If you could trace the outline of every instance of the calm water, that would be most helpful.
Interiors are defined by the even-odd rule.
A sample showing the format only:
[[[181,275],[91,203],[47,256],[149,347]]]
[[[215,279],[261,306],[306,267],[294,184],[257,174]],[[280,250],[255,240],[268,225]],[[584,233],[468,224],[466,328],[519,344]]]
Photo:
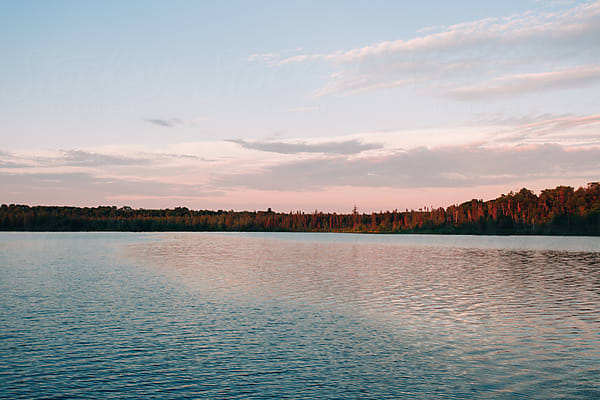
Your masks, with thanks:
[[[580,399],[600,398],[600,238],[424,236],[381,236],[330,234],[219,234],[197,233],[159,234],[105,233],[1,233],[0,242],[0,397],[12,398],[428,398],[499,398]]]

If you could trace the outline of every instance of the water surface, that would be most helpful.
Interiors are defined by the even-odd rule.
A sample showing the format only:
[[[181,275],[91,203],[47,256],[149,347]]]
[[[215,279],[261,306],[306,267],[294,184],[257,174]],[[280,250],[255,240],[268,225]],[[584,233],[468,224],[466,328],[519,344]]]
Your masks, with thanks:
[[[0,237],[0,393],[11,398],[153,398],[517,398],[600,398],[600,238],[321,234],[211,233],[140,234],[126,233],[2,233]]]

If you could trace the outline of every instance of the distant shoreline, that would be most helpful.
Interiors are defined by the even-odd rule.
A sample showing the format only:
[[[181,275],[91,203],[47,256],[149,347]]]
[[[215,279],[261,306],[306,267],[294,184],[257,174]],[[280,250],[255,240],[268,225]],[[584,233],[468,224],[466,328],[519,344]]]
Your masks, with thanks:
[[[6,205],[0,206],[0,231],[95,232],[111,231],[126,232],[319,232],[346,233],[404,234],[539,235],[600,236],[600,183],[590,183],[585,189],[564,186],[543,190],[539,196],[524,188],[485,202],[477,199],[444,208],[400,211],[396,210],[374,213],[359,213],[355,207],[352,213],[345,214],[316,212],[311,213],[297,212],[252,211],[193,210],[183,207],[171,209],[138,209],[111,206],[89,207]]]
[[[47,233],[145,233],[154,234],[177,233],[230,233],[234,234],[245,233],[286,233],[329,234],[369,235],[394,236],[410,235],[453,236],[470,236],[493,237],[508,237],[512,236],[533,237],[598,237],[600,234],[596,233],[585,234],[571,233],[473,233],[446,233],[430,231],[408,232],[410,231],[386,232],[368,232],[340,231],[262,231],[245,231],[223,230],[219,231],[213,230],[153,230],[149,231],[133,230],[33,230],[6,230],[0,230],[0,233],[38,233],[42,234]]]

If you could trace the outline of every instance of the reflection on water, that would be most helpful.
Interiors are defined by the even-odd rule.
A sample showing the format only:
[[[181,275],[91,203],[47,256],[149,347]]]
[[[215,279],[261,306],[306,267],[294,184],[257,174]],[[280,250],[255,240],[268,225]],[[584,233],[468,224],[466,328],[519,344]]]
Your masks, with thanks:
[[[159,397],[254,398],[276,397],[355,398],[599,398],[600,394],[600,238],[389,236],[321,234],[229,234],[181,233],[162,235],[105,234],[0,235],[1,267],[0,321],[5,328],[0,348],[0,391],[15,397],[56,396],[135,398],[142,394]]]

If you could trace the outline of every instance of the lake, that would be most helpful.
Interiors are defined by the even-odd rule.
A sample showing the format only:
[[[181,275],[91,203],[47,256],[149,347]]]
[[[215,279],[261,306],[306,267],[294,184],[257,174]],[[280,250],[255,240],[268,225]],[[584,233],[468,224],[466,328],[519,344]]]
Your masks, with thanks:
[[[50,398],[316,398],[429,399],[600,398],[600,237],[522,237],[279,233],[0,233],[0,397],[33,399]]]

